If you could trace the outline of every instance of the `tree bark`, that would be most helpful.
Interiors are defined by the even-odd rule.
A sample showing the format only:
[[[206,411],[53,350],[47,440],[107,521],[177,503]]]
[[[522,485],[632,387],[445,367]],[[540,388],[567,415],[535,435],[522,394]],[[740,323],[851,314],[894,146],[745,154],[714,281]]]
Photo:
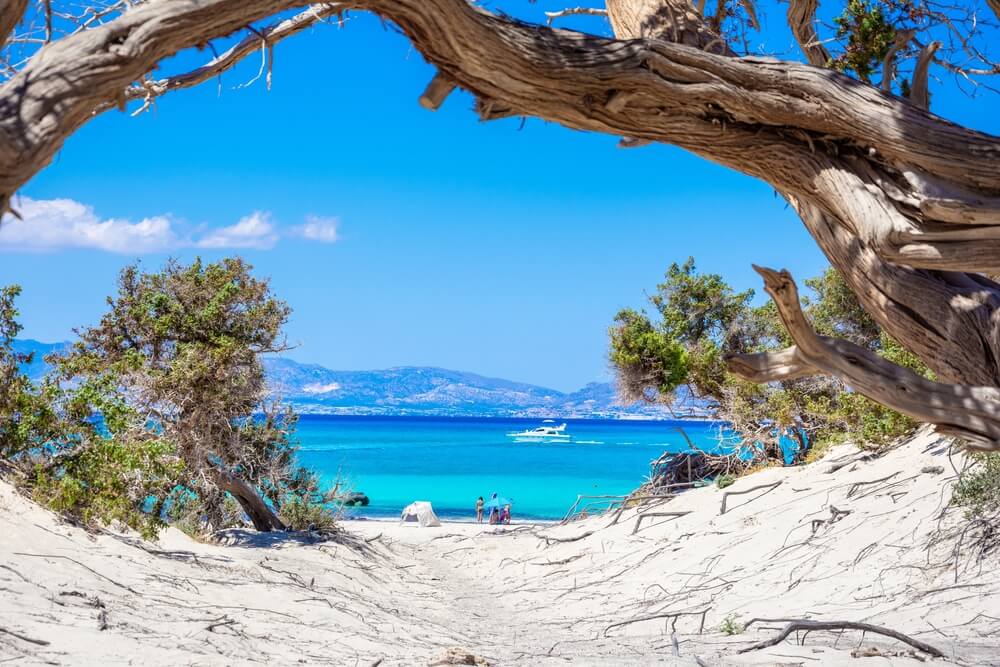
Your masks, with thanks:
[[[28,5],[28,0],[0,0],[0,47],[4,46],[10,37],[17,24],[21,21]]]
[[[615,35],[620,39],[656,38],[718,53],[728,53],[728,47],[717,32],[712,30],[696,11],[692,3],[687,0],[606,0],[608,16]]]
[[[238,477],[226,471],[213,467],[213,481],[220,490],[227,492],[235,498],[249,517],[255,529],[261,532],[269,532],[273,530],[284,530],[286,527],[257,491],[250,484]]]
[[[809,63],[817,67],[825,67],[831,58],[830,54],[820,40],[815,30],[815,16],[818,6],[818,0],[790,0],[786,16],[787,23],[791,29],[796,40]]]

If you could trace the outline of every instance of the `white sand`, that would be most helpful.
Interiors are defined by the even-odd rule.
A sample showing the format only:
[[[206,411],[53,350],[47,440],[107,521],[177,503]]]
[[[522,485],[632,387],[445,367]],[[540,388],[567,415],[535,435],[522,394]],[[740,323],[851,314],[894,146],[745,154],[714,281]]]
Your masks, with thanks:
[[[863,621],[892,628],[939,648],[950,658],[936,663],[1000,665],[1000,554],[987,552],[982,563],[967,569],[968,553],[959,559],[958,575],[947,544],[926,550],[955,474],[943,446],[927,433],[880,459],[854,464],[828,475],[829,461],[794,469],[771,469],[740,480],[728,492],[782,480],[774,490],[731,496],[726,514],[719,514],[722,489],[698,489],[648,511],[691,511],[680,519],[650,518],[634,536],[635,509],[609,528],[610,517],[596,517],[564,526],[511,526],[508,530],[457,522],[430,529],[387,522],[345,522],[345,543],[309,543],[308,539],[232,532],[229,546],[200,544],[170,529],[156,546],[110,533],[94,536],[66,525],[0,483],[0,629],[48,643],[42,646],[0,631],[0,659],[24,664],[239,664],[253,662],[355,665],[427,665],[451,647],[462,647],[497,664],[676,665],[851,665],[922,664],[901,642],[857,632],[812,632],[800,646],[792,638],[772,648],[739,655],[735,651],[772,636],[781,623],[765,623],[732,637],[717,630],[727,616]],[[700,615],[679,617],[674,648],[669,620],[657,619],[606,630],[612,623],[648,615],[706,609],[704,631],[699,635]],[[811,532],[811,520],[830,518],[830,506],[852,512]],[[850,653],[860,645],[893,657],[853,658]],[[946,529],[961,522],[961,511],[951,511],[940,523]],[[583,540],[548,544],[539,536],[571,538],[589,533]],[[945,466],[944,474],[920,473],[922,466]],[[897,474],[885,482],[854,488],[854,484]],[[842,446],[826,460],[853,453]]]

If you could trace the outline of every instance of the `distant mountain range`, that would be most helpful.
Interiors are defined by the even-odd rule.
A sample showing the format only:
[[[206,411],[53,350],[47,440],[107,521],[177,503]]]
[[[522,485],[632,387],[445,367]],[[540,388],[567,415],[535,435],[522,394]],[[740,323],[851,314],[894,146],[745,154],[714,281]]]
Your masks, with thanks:
[[[264,359],[269,386],[277,396],[293,405],[298,412],[309,414],[471,416],[593,418],[660,418],[705,416],[708,411],[706,403],[682,395],[673,412],[663,407],[643,403],[627,406],[620,405],[612,383],[590,383],[578,391],[567,393],[539,386],[486,377],[471,373],[431,367],[403,367],[369,371],[335,371],[313,364],[303,364],[287,358],[277,357]],[[48,370],[42,356],[66,347],[67,343],[47,344],[29,340],[16,340],[15,347],[20,352],[35,352],[35,360],[23,368],[35,380]]]

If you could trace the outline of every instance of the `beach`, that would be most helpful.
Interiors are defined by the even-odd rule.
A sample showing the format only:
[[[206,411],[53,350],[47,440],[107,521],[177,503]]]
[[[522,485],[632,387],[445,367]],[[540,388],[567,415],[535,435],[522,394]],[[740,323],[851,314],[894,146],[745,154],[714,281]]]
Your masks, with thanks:
[[[778,634],[783,621],[757,622],[741,634],[724,632],[753,619],[802,618],[870,623],[892,629],[940,650],[938,664],[995,665],[1000,654],[1000,581],[995,575],[1000,556],[987,551],[978,562],[971,543],[955,552],[955,539],[931,540],[962,524],[960,509],[940,515],[954,471],[965,457],[925,430],[904,445],[875,460],[846,445],[832,449],[824,460],[806,467],[765,469],[724,488],[701,487],[655,507],[627,509],[619,517],[597,516],[563,525],[524,523],[501,527],[454,521],[432,529],[393,521],[345,521],[337,538],[326,542],[308,534],[261,534],[227,530],[216,544],[198,542],[171,528],[155,544],[107,531],[96,535],[71,526],[0,484],[0,595],[0,659],[25,664],[239,664],[430,665],[453,649],[498,665],[776,665],[922,665],[929,655],[890,638],[855,631],[809,632],[801,646],[792,637],[770,648],[737,653]]]

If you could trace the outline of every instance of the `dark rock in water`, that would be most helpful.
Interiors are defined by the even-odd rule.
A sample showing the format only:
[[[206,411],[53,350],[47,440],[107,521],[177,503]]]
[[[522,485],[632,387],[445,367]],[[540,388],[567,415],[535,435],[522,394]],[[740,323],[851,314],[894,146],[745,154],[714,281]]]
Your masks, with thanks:
[[[360,492],[355,492],[344,495],[343,505],[351,507],[358,505],[363,506],[368,506],[370,501],[367,495]]]

